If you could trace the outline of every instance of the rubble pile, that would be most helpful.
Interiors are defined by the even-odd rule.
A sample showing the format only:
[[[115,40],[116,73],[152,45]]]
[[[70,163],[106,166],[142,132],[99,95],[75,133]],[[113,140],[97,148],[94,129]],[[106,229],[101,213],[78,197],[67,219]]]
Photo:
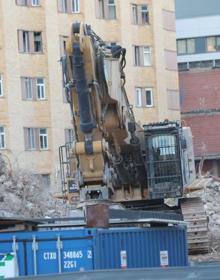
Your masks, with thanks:
[[[9,170],[6,165],[4,161],[0,156],[0,186],[1,190],[0,197],[0,216],[4,216],[8,217],[15,216],[29,218],[57,217],[65,216],[66,207],[62,200],[58,200],[52,197],[48,190],[43,187],[41,177],[37,176],[26,170]]]
[[[203,200],[205,204],[206,213],[207,213],[209,220],[209,228],[212,234],[218,238],[220,238],[220,182],[214,181],[212,183],[208,184],[204,190],[203,199]]]
[[[202,189],[191,193],[189,196],[200,197],[201,197],[204,203],[205,210],[208,217],[208,225],[210,238],[211,248],[215,251],[220,251],[220,180],[217,178],[213,177],[210,177],[206,178],[202,178],[200,185],[201,185]]]

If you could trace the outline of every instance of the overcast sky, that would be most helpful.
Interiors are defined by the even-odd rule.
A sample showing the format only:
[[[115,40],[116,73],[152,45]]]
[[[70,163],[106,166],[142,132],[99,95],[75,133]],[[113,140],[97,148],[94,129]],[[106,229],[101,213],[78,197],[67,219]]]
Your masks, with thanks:
[[[175,0],[176,2],[176,19],[204,16],[216,15],[220,15],[220,0]]]

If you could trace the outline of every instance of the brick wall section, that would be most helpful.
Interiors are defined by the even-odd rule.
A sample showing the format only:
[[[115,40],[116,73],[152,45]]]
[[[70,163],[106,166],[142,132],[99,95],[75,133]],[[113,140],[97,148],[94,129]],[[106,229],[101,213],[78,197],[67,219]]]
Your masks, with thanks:
[[[198,116],[188,117],[183,115],[182,119],[183,119],[186,125],[191,127],[193,136],[195,157],[196,156],[209,155],[220,155],[220,114],[218,115],[210,115]]]
[[[179,72],[180,97],[181,99],[181,111],[184,112],[197,110],[212,109],[220,108],[220,69],[207,70],[191,70],[187,72]]]

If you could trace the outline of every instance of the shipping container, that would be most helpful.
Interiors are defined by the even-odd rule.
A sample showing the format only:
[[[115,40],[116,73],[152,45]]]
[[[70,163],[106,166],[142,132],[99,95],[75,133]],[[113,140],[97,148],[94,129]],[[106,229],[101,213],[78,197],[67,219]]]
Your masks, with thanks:
[[[57,230],[49,231],[23,232],[0,233],[0,256],[7,255],[7,259],[15,259],[20,276],[79,271],[83,271],[103,269],[156,267],[165,266],[184,266],[188,265],[186,228],[182,226],[171,226],[173,227],[129,228],[91,229]],[[1,275],[1,268],[4,264],[0,262],[0,277]],[[10,253],[13,258],[8,257]]]

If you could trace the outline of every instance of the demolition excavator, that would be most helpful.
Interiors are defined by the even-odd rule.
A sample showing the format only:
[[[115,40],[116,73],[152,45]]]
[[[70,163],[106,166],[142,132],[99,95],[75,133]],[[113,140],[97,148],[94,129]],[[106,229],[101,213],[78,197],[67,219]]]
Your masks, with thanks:
[[[61,58],[63,81],[66,96],[71,108],[74,132],[74,141],[63,146],[59,149],[61,168],[63,194],[71,204],[93,201],[110,201],[121,204],[130,209],[175,211],[183,214],[184,218],[189,224],[188,228],[189,234],[189,246],[192,251],[206,251],[208,246],[206,217],[201,201],[197,198],[184,198],[185,190],[195,180],[195,172],[191,130],[187,127],[183,127],[177,122],[166,121],[157,123],[145,124],[142,129],[137,123],[126,93],[125,86],[126,78],[124,70],[126,65],[126,49],[116,44],[106,44],[88,25],[75,22],[72,26],[71,35],[66,44],[65,56]],[[163,202],[168,199],[175,200],[175,205],[171,208]]]

